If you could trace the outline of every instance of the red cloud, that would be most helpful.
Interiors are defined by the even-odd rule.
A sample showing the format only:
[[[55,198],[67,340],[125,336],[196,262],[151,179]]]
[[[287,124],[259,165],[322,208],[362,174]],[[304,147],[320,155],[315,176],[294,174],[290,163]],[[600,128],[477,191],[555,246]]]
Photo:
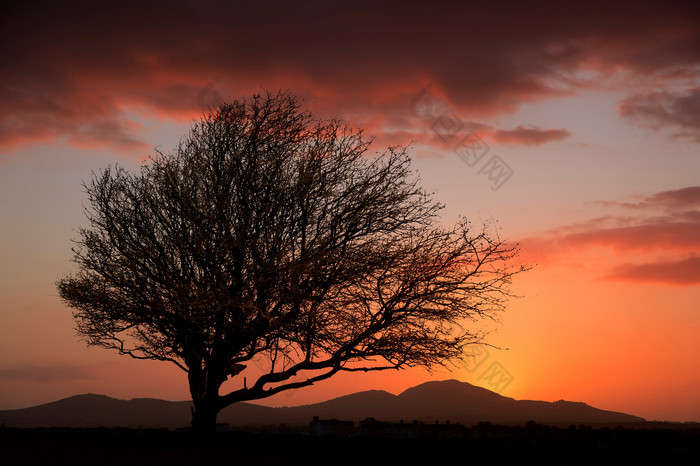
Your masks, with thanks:
[[[690,257],[680,260],[639,264],[624,264],[614,268],[610,274],[605,277],[612,280],[634,282],[652,282],[679,285],[691,285],[700,284],[700,257]]]
[[[569,234],[559,239],[562,244],[569,247],[578,248],[590,246],[600,246],[607,247],[620,251],[629,251],[633,250],[648,251],[656,249],[686,250],[688,249],[700,251],[700,222],[669,222],[665,221],[657,222],[647,220],[643,224],[624,227],[598,229]]]
[[[655,256],[659,254],[674,255],[700,254],[700,216],[694,221],[672,223],[661,220],[642,219],[640,224],[621,227],[594,226],[592,222],[589,227],[576,232],[566,232],[572,227],[566,227],[537,236],[525,238],[520,241],[524,252],[532,259],[544,264],[557,263],[578,263],[586,260],[578,260],[594,248],[606,249],[620,257],[625,257],[630,254],[641,256]]]
[[[631,281],[655,281],[669,283],[697,283],[700,272],[700,187],[688,187],[683,189],[663,191],[648,196],[640,203],[609,203],[614,206],[634,207],[640,215],[632,217],[618,216],[605,216],[576,225],[565,226],[541,235],[520,240],[524,253],[543,264],[564,263],[585,265],[594,250],[607,251],[606,259],[612,271],[604,278]],[[647,262],[639,264],[626,263],[631,255]],[[666,210],[662,216],[658,214],[659,207]],[[618,260],[625,260],[623,264],[614,265]]]
[[[527,127],[523,126],[519,126],[513,130],[495,130],[491,135],[491,139],[498,143],[509,145],[515,145],[538,146],[553,141],[557,141],[564,140],[572,135],[569,131],[562,129],[549,129],[543,130],[533,126]]]
[[[506,9],[493,2],[429,4],[417,1],[293,2],[216,2],[204,3],[138,2],[126,0],[95,11],[93,2],[74,2],[72,9],[53,2],[38,6],[25,2],[12,2],[4,8],[0,44],[4,64],[0,82],[0,146],[64,138],[90,145],[114,144],[125,149],[142,147],[139,133],[123,121],[127,113],[153,114],[168,118],[187,119],[201,115],[202,105],[217,93],[224,99],[244,96],[255,90],[285,88],[304,96],[319,111],[342,116],[362,116],[382,110],[406,115],[410,99],[427,82],[433,82],[433,90],[457,113],[471,119],[516,111],[521,103],[570,94],[582,88],[600,86],[601,79],[622,71],[644,77],[693,75],[700,56],[696,6],[670,1],[659,3],[617,2],[613,9],[608,2],[514,2]],[[503,132],[494,137],[531,144],[564,136],[564,132],[526,135]],[[384,127],[387,132],[411,129]],[[580,77],[593,72],[593,79]]]

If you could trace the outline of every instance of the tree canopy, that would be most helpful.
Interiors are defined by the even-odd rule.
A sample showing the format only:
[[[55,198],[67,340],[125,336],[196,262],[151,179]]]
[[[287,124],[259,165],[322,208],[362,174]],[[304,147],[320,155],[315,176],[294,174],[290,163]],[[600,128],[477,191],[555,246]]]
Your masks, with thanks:
[[[471,321],[493,317],[505,308],[511,277],[525,268],[513,263],[518,247],[503,241],[485,224],[476,229],[465,219],[448,228],[440,225],[438,213],[443,207],[419,186],[406,148],[392,147],[381,153],[369,154],[371,139],[340,121],[315,119],[292,94],[265,94],[218,106],[206,114],[171,153],[158,153],[135,174],[115,166],[102,169],[86,184],[88,225],[80,229],[73,256],[78,270],[57,282],[60,296],[73,310],[78,330],[90,345],[113,349],[136,358],[170,361],[187,372],[194,407],[193,426],[213,430],[217,412],[231,403],[271,396],[284,390],[307,386],[343,371],[367,371],[445,365],[463,357],[465,346],[480,341],[482,334],[468,327]],[[218,393],[223,382],[245,376],[246,384],[227,393]],[[250,362],[265,360],[270,369],[251,380]]]

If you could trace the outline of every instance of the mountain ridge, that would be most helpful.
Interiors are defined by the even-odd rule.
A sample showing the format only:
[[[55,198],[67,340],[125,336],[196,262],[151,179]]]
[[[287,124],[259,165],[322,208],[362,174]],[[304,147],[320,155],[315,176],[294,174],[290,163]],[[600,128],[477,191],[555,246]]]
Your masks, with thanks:
[[[223,409],[217,420],[235,427],[256,426],[276,424],[306,424],[315,416],[325,419],[332,418],[357,421],[370,417],[385,421],[458,422],[469,426],[482,421],[509,424],[523,424],[531,420],[543,423],[560,424],[645,422],[643,418],[624,413],[597,409],[585,403],[561,400],[554,402],[531,400],[517,400],[465,382],[451,379],[442,381],[431,381],[411,387],[396,395],[383,390],[370,390],[349,394],[318,403],[288,407],[269,407],[248,403],[238,403]],[[152,398],[137,398],[122,400],[98,394],[82,394],[27,408],[0,411],[0,423],[10,427],[94,427],[177,428],[189,426],[192,401],[169,401]]]

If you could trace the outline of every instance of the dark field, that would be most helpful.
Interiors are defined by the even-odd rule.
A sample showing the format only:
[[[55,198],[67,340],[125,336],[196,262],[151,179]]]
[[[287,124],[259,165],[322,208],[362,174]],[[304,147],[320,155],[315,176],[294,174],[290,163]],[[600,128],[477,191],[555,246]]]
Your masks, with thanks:
[[[200,438],[190,432],[126,429],[84,429],[50,428],[24,429],[0,427],[0,465],[271,465],[286,464],[300,465],[353,464],[521,464],[525,460],[533,464],[700,464],[700,428],[667,428],[639,429],[573,427],[559,428],[537,425],[526,427],[489,426],[470,429],[466,439],[421,439],[364,437],[312,437],[290,429],[285,433],[231,431],[218,433],[210,438]]]

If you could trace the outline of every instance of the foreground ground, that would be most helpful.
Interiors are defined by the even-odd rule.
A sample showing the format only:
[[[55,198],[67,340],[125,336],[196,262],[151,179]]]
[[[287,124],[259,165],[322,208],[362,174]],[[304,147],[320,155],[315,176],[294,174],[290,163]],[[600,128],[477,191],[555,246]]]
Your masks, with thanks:
[[[441,439],[311,437],[302,433],[221,432],[209,438],[200,438],[189,432],[123,429],[23,429],[0,427],[0,465],[198,465],[203,464],[230,465],[375,464],[379,465],[436,464],[473,464],[486,461],[490,464],[510,464],[528,459],[538,464],[696,464],[700,456],[700,428],[680,429],[592,429],[581,426],[565,429],[542,426],[519,427],[488,426],[480,429],[473,428],[467,438]]]

